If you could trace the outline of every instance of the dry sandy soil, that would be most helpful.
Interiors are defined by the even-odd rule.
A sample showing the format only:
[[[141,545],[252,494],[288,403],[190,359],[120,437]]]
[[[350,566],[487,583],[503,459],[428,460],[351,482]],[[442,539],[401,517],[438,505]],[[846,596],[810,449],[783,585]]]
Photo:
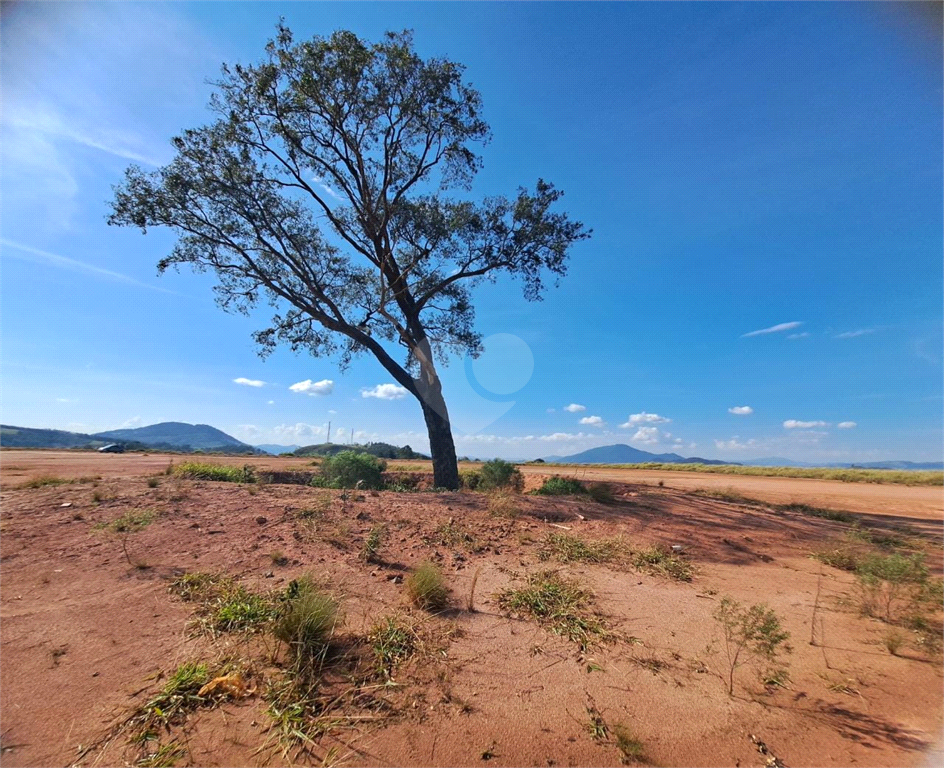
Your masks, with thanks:
[[[2,671],[0,744],[3,765],[524,765],[547,766],[596,765],[941,765],[942,671],[938,612],[928,608],[934,632],[921,634],[862,615],[855,576],[812,559],[811,552],[838,547],[877,548],[863,542],[862,529],[887,546],[924,552],[935,576],[942,571],[942,489],[850,484],[828,481],[588,469],[613,483],[616,502],[523,495],[514,498],[516,517],[490,515],[488,496],[475,493],[364,493],[344,500],[339,492],[286,484],[250,485],[188,480],[162,474],[171,457],[4,450],[0,455]],[[325,733],[304,752],[281,739],[267,710],[266,686],[280,677],[278,648],[261,636],[203,634],[194,622],[196,607],[168,591],[174,578],[193,572],[226,573],[254,591],[284,590],[298,576],[311,573],[343,601],[338,641],[348,652],[325,667],[324,695],[338,697]],[[156,695],[181,663],[196,660],[218,663],[226,657],[244,664],[254,694],[205,703],[160,737],[182,747],[175,760],[145,762],[156,744],[134,745],[117,725]],[[611,637],[584,650],[529,618],[502,611],[496,595],[551,567],[596,596],[592,606]],[[750,664],[737,670],[733,696],[727,691],[727,663],[719,624],[713,617],[723,596],[773,607],[790,635],[789,680],[765,686]],[[547,536],[554,533],[617,541],[622,548],[681,545],[695,575],[689,583],[634,567],[629,561],[562,563],[546,556]],[[412,625],[423,640],[415,655],[393,670],[391,683],[361,674],[371,649],[364,639],[381,618],[395,614]],[[440,564],[452,593],[449,610],[433,615],[408,606],[402,578],[424,559]],[[151,510],[156,519],[138,532],[119,534],[102,527],[133,510]],[[790,503],[851,511],[859,526],[779,506]],[[361,557],[365,537],[379,523],[387,530],[376,563]],[[253,459],[260,468],[310,470],[305,459]],[[24,482],[46,474],[76,481],[30,489]],[[620,750],[619,733],[633,735],[640,749]],[[528,488],[540,483],[541,468],[526,467]],[[891,655],[885,638],[900,630],[902,645]],[[729,501],[734,492],[766,503]],[[712,489],[728,499],[693,492]],[[466,606],[475,581],[473,611]],[[241,466],[242,459],[214,460]]]

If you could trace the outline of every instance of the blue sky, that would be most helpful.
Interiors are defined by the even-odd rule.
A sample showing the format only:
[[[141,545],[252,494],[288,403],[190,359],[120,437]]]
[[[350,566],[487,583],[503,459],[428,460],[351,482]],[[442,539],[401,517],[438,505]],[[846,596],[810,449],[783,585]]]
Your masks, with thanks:
[[[226,315],[214,305],[209,275],[156,274],[155,265],[174,243],[171,232],[138,233],[105,225],[111,189],[131,161],[150,168],[171,159],[170,136],[208,121],[205,105],[220,63],[257,61],[281,14],[299,39],[344,28],[374,40],[388,29],[412,28],[421,55],[445,55],[466,65],[493,132],[474,194],[509,194],[543,176],[565,190],[564,208],[595,231],[592,239],[573,248],[570,275],[540,303],[527,304],[514,282],[482,287],[477,294],[478,327],[487,338],[487,353],[475,363],[456,359],[442,375],[460,454],[530,458],[623,441],[645,450],[739,460],[775,455],[807,461],[940,460],[942,455],[942,48],[940,15],[931,4],[855,3],[400,4],[226,3],[20,3],[5,6],[2,21],[2,422],[89,431],[173,420],[210,423],[250,443],[305,444],[322,440],[328,420],[347,436],[427,446],[419,405],[391,390],[389,376],[369,357],[342,374],[333,360],[298,357],[283,349],[261,361],[249,336],[266,318]]]

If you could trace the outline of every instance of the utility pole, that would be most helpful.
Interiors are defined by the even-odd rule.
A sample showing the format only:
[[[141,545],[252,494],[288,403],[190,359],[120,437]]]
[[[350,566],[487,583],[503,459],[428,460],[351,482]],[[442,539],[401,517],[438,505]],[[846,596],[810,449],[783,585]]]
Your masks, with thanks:
[[[331,425],[331,421],[329,421],[328,425],[327,434],[327,439],[326,441],[329,445],[330,443]]]
[[[354,429],[352,426],[351,431],[350,445],[351,443],[353,446],[354,440]]]

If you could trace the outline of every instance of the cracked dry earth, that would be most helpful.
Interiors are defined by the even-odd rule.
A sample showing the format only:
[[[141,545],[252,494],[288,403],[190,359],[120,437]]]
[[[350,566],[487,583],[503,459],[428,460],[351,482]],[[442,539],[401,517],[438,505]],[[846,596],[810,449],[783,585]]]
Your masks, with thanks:
[[[906,488],[894,503],[869,508],[861,487],[855,487],[854,522],[826,519],[783,507],[698,495],[690,477],[665,479],[662,487],[637,478],[610,477],[616,500],[608,505],[573,497],[514,496],[514,516],[498,516],[484,493],[375,493],[352,495],[289,484],[250,485],[187,480],[161,474],[169,458],[3,451],[0,537],[2,645],[2,761],[4,765],[517,765],[884,766],[941,765],[942,671],[939,610],[929,609],[930,633],[905,630],[895,656],[887,649],[888,623],[861,615],[855,575],[818,562],[810,554],[849,541],[863,530],[925,555],[933,576],[942,575],[941,516],[937,511],[909,514]],[[310,573],[342,602],[337,641],[347,649],[341,662],[325,668],[324,694],[338,701],[311,742],[293,742],[276,729],[266,696],[281,673],[277,647],[262,634],[200,632],[197,606],[173,594],[168,586],[187,573],[227,574],[248,590],[265,593],[286,589],[293,579]],[[240,662],[253,683],[244,697],[207,700],[145,744],[129,743],[130,732],[115,727],[156,696],[182,663]],[[713,617],[723,596],[772,607],[790,634],[788,678],[766,686],[749,664],[738,669],[730,696],[720,626]],[[586,610],[603,622],[610,637],[585,648],[527,617],[502,610],[497,595],[551,568],[593,596]],[[690,583],[634,567],[630,559],[562,563],[547,549],[548,535],[563,534],[624,549],[679,545],[695,572]],[[388,677],[370,673],[368,636],[381,618],[394,615],[409,623],[424,640]],[[434,615],[409,606],[403,577],[426,560],[439,564],[451,593],[448,608]],[[106,526],[129,512],[146,510],[154,519],[136,531],[115,533]],[[363,542],[378,524],[385,532],[375,563],[364,560]],[[31,489],[23,482],[44,473],[75,480]],[[775,478],[776,492],[802,496],[804,482]],[[841,504],[845,484],[828,483],[832,504]],[[273,458],[268,467],[299,467]],[[528,487],[542,479],[529,467]]]

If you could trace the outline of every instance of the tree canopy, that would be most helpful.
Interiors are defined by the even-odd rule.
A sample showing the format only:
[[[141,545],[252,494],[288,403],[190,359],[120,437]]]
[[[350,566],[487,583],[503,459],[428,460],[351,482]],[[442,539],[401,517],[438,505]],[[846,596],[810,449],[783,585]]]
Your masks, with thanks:
[[[474,325],[473,287],[505,273],[520,280],[526,300],[539,299],[547,281],[565,275],[570,245],[590,236],[585,226],[552,209],[563,194],[544,179],[510,197],[491,197],[475,203],[461,196],[483,164],[476,150],[490,139],[479,93],[463,80],[464,67],[444,58],[423,59],[415,53],[411,32],[389,33],[378,43],[368,43],[347,30],[296,44],[289,29],[281,24],[263,62],[250,66],[224,66],[210,103],[216,120],[172,139],[177,155],[167,166],[151,172],[132,165],[116,190],[109,223],[142,228],[166,226],[180,234],[172,252],[158,263],[161,271],[184,264],[217,274],[216,299],[225,310],[247,313],[262,301],[276,308],[270,324],[253,334],[264,355],[280,344],[317,356],[337,355],[342,368],[357,354],[371,352],[396,381],[420,401],[429,431],[437,483],[456,488],[458,478],[452,437],[436,365],[456,353],[478,355],[482,340]]]

